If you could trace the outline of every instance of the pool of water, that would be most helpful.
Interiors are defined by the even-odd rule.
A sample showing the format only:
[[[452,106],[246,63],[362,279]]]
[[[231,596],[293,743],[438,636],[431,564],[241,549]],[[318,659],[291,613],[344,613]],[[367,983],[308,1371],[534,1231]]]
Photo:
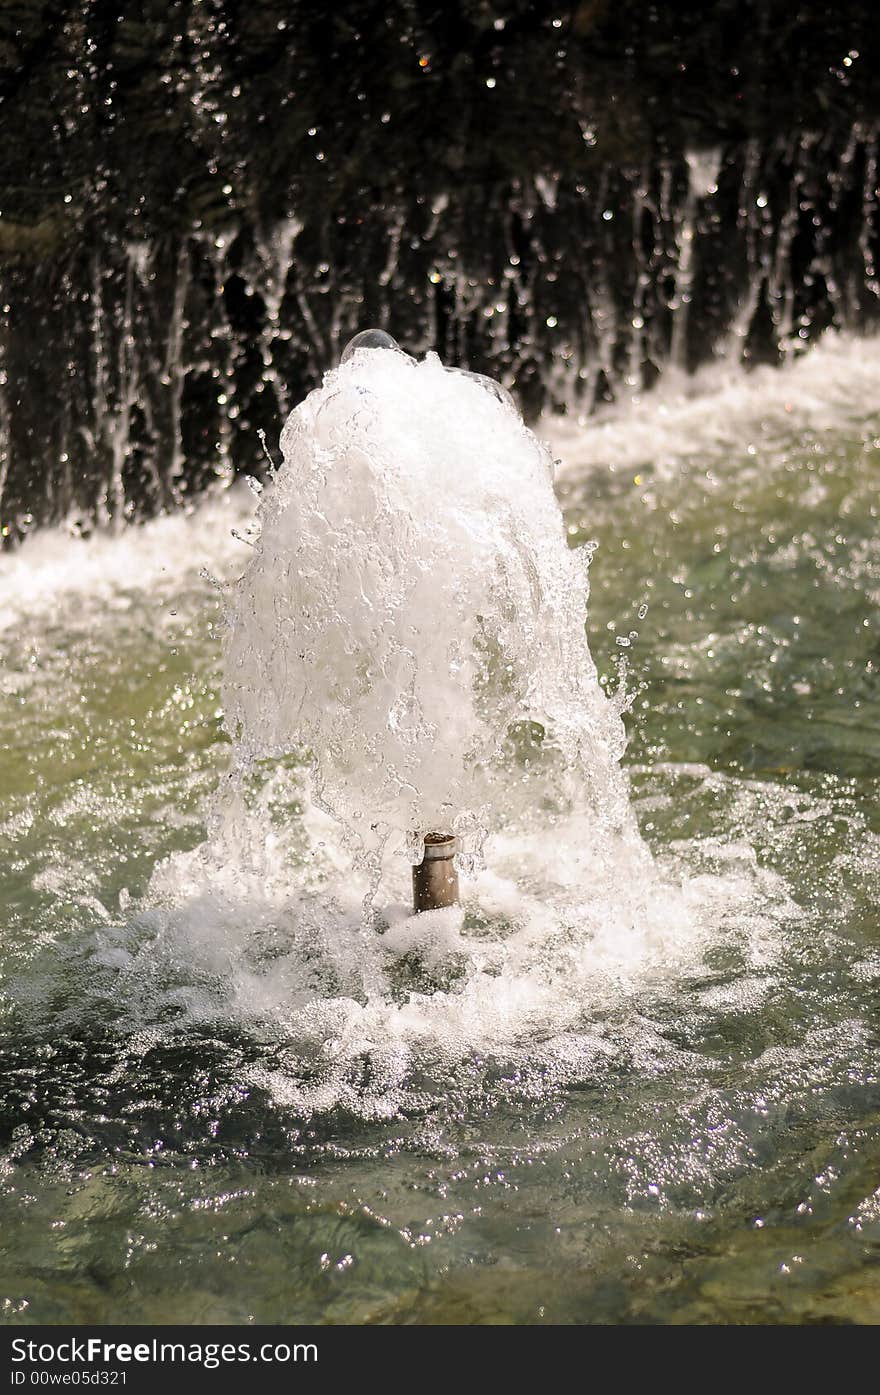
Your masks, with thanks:
[[[322,883],[305,864],[299,772],[264,770],[261,789],[242,793],[255,845],[246,896],[199,860],[207,833],[222,839],[217,799],[229,763],[218,698],[220,597],[201,569],[222,577],[240,570],[246,547],[229,536],[246,509],[235,495],[115,539],[76,543],[46,532],[0,566],[0,1314],[5,1322],[330,1322],[385,1323],[872,1322],[880,1320],[880,1076],[877,1047],[880,988],[880,536],[879,352],[873,343],[828,344],[773,376],[704,385],[690,402],[666,392],[602,422],[543,424],[563,462],[557,482],[572,545],[595,543],[588,636],[609,687],[626,657],[630,740],[625,760],[636,818],[664,884],[675,890],[661,935],[637,962],[592,925],[593,978],[571,925],[580,975],[568,1016],[517,1007],[517,1032],[476,1031],[463,1011],[462,970],[403,959],[372,1018],[370,984],[344,989],[365,1008],[338,1029],[369,1040],[332,1071],[320,1054],[337,1049],[330,1027],[304,1040],[329,974],[345,972],[321,947]],[[440,1003],[456,1049],[437,1031],[423,1053],[401,1054],[398,1021],[420,1012],[418,1032]],[[566,993],[558,929],[547,992]],[[476,957],[482,922],[473,917],[464,953]]]

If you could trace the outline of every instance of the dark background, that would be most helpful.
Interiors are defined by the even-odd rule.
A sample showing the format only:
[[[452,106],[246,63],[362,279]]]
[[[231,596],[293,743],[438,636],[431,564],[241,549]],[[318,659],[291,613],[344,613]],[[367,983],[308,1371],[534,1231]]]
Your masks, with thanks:
[[[350,334],[373,323],[390,329],[405,347],[490,373],[511,387],[528,417],[549,406],[584,409],[647,385],[670,364],[688,370],[714,355],[761,362],[793,353],[826,327],[869,327],[876,313],[878,102],[874,5],[731,0],[708,4],[582,3],[280,3],[276,0],[102,0],[73,4],[0,1],[0,531],[10,545],[37,522],[75,515],[84,527],[177,506],[211,480],[265,467],[258,431],[274,446],[284,415],[336,360]],[[719,166],[711,190],[692,179],[687,156],[714,151]]]

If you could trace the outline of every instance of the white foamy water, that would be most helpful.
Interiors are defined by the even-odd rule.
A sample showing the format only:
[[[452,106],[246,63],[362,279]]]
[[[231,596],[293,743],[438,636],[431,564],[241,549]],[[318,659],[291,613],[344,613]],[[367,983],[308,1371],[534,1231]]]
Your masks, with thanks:
[[[232,533],[245,531],[254,509],[254,498],[244,486],[237,486],[222,493],[214,493],[193,508],[127,527],[120,535],[97,532],[81,537],[71,526],[36,530],[16,551],[0,554],[0,632],[21,621],[55,621],[71,624],[105,610],[118,611],[126,609],[132,597],[147,594],[158,597],[176,594],[187,574],[196,575],[203,567],[220,579],[240,570],[248,547]]]
[[[559,481],[576,481],[602,469],[630,469],[648,461],[658,465],[696,456],[717,457],[780,433],[803,430],[834,431],[861,424],[880,409],[880,340],[830,332],[803,356],[779,368],[761,367],[749,373],[733,363],[716,363],[689,377],[668,372],[654,388],[630,402],[620,402],[587,419],[553,415],[542,418],[537,435],[546,438],[557,463]],[[0,552],[0,631],[20,620],[74,615],[126,607],[126,597],[156,589],[170,593],[184,578],[204,568],[222,580],[240,574],[250,553],[232,531],[245,534],[254,512],[254,497],[241,484],[200,501],[191,509],[130,526],[118,535],[97,532],[82,538],[71,525],[36,530],[16,552]]]
[[[515,409],[470,375],[447,371],[433,353],[420,363],[399,351],[360,349],[293,413],[282,434],[284,462],[259,509],[260,538],[229,606],[224,695],[227,722],[242,761],[306,750],[313,761],[314,788],[362,850],[399,846],[408,834],[453,828],[472,852],[479,844],[474,828],[493,825],[483,786],[513,723],[538,723],[560,783],[575,775],[596,814],[619,824],[626,814],[616,764],[625,744],[620,716],[600,689],[585,634],[588,586],[583,556],[568,549],[546,449],[525,427]]]
[[[543,418],[538,429],[551,438],[560,456],[559,480],[576,481],[597,470],[631,470],[648,463],[658,470],[682,460],[705,457],[714,463],[730,453],[738,460],[749,450],[804,431],[821,432],[863,428],[866,421],[880,414],[880,340],[830,332],[804,355],[780,367],[762,366],[746,373],[739,363],[724,361],[709,365],[691,376],[669,370],[652,389],[629,402],[620,402],[588,419],[553,416]]]
[[[486,871],[466,880],[462,907],[412,917],[404,866],[388,874],[374,921],[363,918],[364,876],[353,872],[332,820],[314,811],[285,827],[270,826],[265,803],[220,819],[210,840],[192,853],[173,856],[157,870],[147,899],[123,924],[103,926],[72,952],[46,951],[15,987],[19,1008],[39,1023],[47,1011],[56,1031],[86,1022],[117,1022],[128,1043],[125,1060],[171,1042],[180,1033],[244,1032],[257,1048],[241,1071],[241,1083],[265,1090],[275,1103],[304,1117],[341,1108],[364,1118],[385,1118],[441,1098],[454,1079],[458,1090],[479,1089],[487,1065],[508,1075],[514,1088],[586,1078],[639,1050],[657,1071],[673,1065],[678,1049],[652,1032],[650,1015],[684,977],[714,981],[702,962],[706,949],[723,950],[741,979],[764,973],[779,953],[778,926],[796,911],[780,878],[759,870],[747,845],[713,850],[718,870],[693,874],[671,865],[661,874],[631,844],[607,837],[587,816],[542,817],[488,839]]]
[[[94,1016],[119,1022],[136,1052],[182,1031],[239,1030],[262,1046],[241,1077],[303,1115],[340,1107],[369,1118],[416,1106],[476,1059],[557,1079],[586,1077],[597,1063],[637,1050],[661,1070],[675,1054],[641,1016],[684,982],[700,981],[708,994],[755,994],[784,949],[785,930],[800,916],[782,879],[760,866],[743,826],[729,844],[705,849],[693,837],[657,865],[638,835],[617,764],[622,748],[620,713],[600,692],[584,635],[587,573],[566,545],[543,450],[507,405],[468,377],[375,350],[350,359],[296,414],[284,437],[285,463],[261,510],[262,533],[252,553],[229,536],[249,512],[239,499],[212,501],[186,518],[160,520],[114,540],[33,539],[0,573],[14,584],[16,614],[49,615],[78,596],[85,611],[179,584],[200,567],[235,577],[227,655],[227,717],[239,741],[238,759],[211,812],[207,842],[158,866],[147,897],[48,965],[46,954],[15,990],[21,1010],[62,1023]],[[549,423],[567,477],[695,452],[718,458],[759,434],[864,423],[880,366],[875,344],[831,339],[784,370],[706,381],[707,399],[668,386],[600,423]],[[466,811],[487,830],[484,870],[464,877],[462,908],[413,918],[409,912],[409,864],[388,842],[379,881],[375,862],[357,855],[373,840]],[[305,771],[276,770],[275,757],[308,747],[317,758],[321,800],[338,818],[310,804]],[[714,800],[724,778],[694,769]],[[714,977],[706,956],[724,956],[725,969]],[[537,741],[527,719],[549,734]]]
[[[356,354],[296,411],[283,436],[285,463],[260,512],[261,534],[232,600],[227,646],[227,717],[238,745],[232,775],[217,798],[207,843],[158,867],[145,902],[125,924],[98,932],[85,965],[86,995],[121,1017],[141,1050],[174,1031],[234,1024],[273,1049],[247,1070],[247,1080],[304,1116],[341,1107],[365,1117],[386,1117],[443,1092],[447,1080],[481,1059],[560,1080],[588,1075],[597,1063],[634,1049],[633,1023],[611,1028],[624,1006],[664,996],[682,975],[702,975],[705,951],[722,947],[742,973],[767,965],[779,919],[796,914],[782,880],[759,868],[748,845],[713,851],[712,871],[657,866],[638,834],[618,764],[623,742],[619,711],[601,694],[585,637],[587,574],[566,546],[544,452],[510,407],[471,379],[392,352]],[[388,825],[400,833],[466,811],[483,823],[486,868],[463,879],[462,907],[412,917],[407,857],[364,858],[358,823],[371,823],[380,854]],[[316,754],[321,811],[310,797],[308,772],[253,766],[305,748]],[[547,739],[508,739],[512,724],[539,722]],[[304,811],[279,821],[269,811],[280,803]]]

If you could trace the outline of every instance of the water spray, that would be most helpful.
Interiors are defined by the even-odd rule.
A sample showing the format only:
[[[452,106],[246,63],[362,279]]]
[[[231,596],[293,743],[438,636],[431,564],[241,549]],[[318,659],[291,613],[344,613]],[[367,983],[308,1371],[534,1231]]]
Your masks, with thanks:
[[[412,870],[413,908],[415,914],[456,905],[459,899],[459,879],[455,860],[458,849],[458,840],[450,833],[429,832],[423,836],[423,858]],[[359,349],[399,350],[399,345],[387,332],[373,328],[358,333],[347,343],[339,362],[344,365]]]
[[[366,881],[366,911],[384,883],[399,904],[402,861],[409,853],[415,913],[456,905],[460,869],[480,869],[487,838],[533,809],[537,778],[553,780],[553,808],[589,808],[593,826],[623,828],[631,814],[617,762],[626,741],[619,711],[601,692],[584,631],[588,591],[586,558],[569,548],[553,482],[553,457],[527,427],[504,387],[481,375],[443,363],[434,352],[417,361],[382,330],[366,330],[352,340],[320,384],[291,414],[280,437],[283,461],[261,499],[252,559],[231,591],[225,642],[224,713],[238,764],[307,754],[321,810],[339,825]],[[514,735],[525,727],[542,732],[535,749],[521,750]]]

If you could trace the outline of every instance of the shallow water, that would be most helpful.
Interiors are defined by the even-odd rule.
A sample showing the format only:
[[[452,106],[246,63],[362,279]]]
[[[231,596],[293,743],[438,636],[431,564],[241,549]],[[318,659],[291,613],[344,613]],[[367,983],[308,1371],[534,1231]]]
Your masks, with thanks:
[[[631,860],[591,866],[591,829],[542,818],[498,831],[462,921],[414,945],[390,897],[390,960],[358,928],[359,889],[333,869],[332,835],[303,825],[300,772],[263,768],[228,827],[215,812],[205,856],[206,818],[229,758],[219,712],[219,595],[198,571],[235,576],[247,551],[228,535],[247,513],[237,496],[109,543],[73,544],[46,533],[0,564],[0,866],[0,1302],[6,1321],[687,1322],[880,1321],[874,1266],[880,1238],[880,1080],[877,1069],[880,731],[877,727],[880,427],[870,390],[880,376],[876,345],[830,342],[777,375],[702,384],[694,402],[655,397],[602,423],[544,425],[564,463],[557,481],[573,544],[596,540],[588,636],[609,686],[625,653],[633,703],[627,764],[638,825],[659,869],[641,908]],[[227,866],[216,855],[225,837],[237,840]]]

